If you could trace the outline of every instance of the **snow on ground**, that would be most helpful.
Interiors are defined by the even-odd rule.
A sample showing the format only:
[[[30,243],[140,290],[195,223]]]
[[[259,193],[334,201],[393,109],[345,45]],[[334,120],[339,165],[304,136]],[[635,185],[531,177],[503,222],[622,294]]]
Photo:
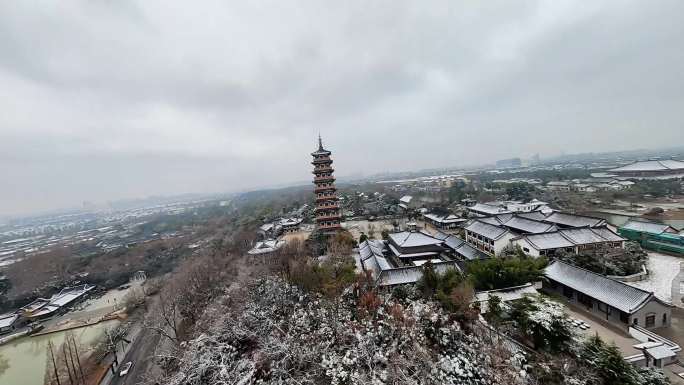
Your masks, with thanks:
[[[653,252],[648,252],[649,260],[647,266],[650,274],[646,280],[628,283],[628,284],[645,290],[654,292],[656,296],[668,302],[672,302],[672,282],[675,276],[677,276],[680,270],[680,262],[684,262],[684,258],[680,258],[669,255]]]

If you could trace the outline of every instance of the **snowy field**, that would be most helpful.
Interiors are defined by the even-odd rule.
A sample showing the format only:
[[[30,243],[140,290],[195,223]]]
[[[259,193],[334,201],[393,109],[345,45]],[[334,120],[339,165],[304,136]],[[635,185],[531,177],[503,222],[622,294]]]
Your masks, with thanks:
[[[647,266],[650,274],[647,280],[636,282],[632,282],[627,284],[643,289],[654,292],[656,296],[668,302],[672,302],[672,282],[675,276],[677,276],[680,270],[680,262],[684,262],[684,258],[680,258],[669,255],[652,252],[648,252],[649,257],[649,261]]]

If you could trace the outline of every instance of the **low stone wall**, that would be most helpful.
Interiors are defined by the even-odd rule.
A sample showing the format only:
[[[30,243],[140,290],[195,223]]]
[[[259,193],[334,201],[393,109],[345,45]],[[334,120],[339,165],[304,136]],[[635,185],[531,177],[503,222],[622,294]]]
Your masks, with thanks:
[[[623,276],[608,275],[607,277],[611,279],[614,279],[623,282],[636,282],[644,280],[648,277],[649,273],[645,266],[643,264],[642,267],[642,271],[631,275]]]
[[[31,331],[27,329],[22,331],[7,335],[3,336],[0,340],[0,345],[2,345],[10,342],[16,339],[26,335]]]

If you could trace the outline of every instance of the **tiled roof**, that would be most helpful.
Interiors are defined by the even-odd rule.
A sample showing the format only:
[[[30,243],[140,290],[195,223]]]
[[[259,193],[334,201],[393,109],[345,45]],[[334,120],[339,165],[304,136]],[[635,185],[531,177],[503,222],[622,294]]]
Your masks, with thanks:
[[[597,227],[590,229],[594,232],[597,233],[603,238],[608,241],[615,242],[621,241],[625,241],[626,239],[615,233],[606,227]]]
[[[445,239],[445,244],[454,251],[456,249],[465,243],[465,241],[455,236],[450,236]]]
[[[591,217],[559,212],[555,212],[550,215],[543,220],[553,223],[564,226],[573,227],[581,227],[588,226],[593,227],[605,225],[606,221],[600,218]]]
[[[273,252],[285,245],[285,241],[279,240],[267,240],[261,241],[256,243],[256,244],[252,249],[248,251],[248,254],[253,255],[264,254]]]
[[[431,235],[433,236],[433,237],[442,241],[443,241],[451,236],[452,235],[439,231],[438,231]]]
[[[540,221],[544,220],[546,217],[544,214],[539,211],[533,211],[535,212],[523,213],[518,213],[517,216],[529,219]]]
[[[377,280],[377,286],[387,286],[412,283],[416,282],[422,277],[423,271],[423,267],[417,267],[407,267],[388,270],[381,273]],[[433,268],[437,273],[442,274],[451,269],[461,270],[456,262],[452,261],[453,262],[442,262],[433,264]]]
[[[532,246],[538,250],[554,249],[559,248],[573,247],[574,245],[571,241],[566,238],[559,232],[553,232],[551,233],[544,233],[540,234],[526,235],[520,238],[527,240]]]
[[[655,234],[660,234],[664,232],[669,229],[673,229],[669,225],[661,224],[651,222],[647,222],[632,220],[630,220],[620,227],[624,229]]]
[[[652,160],[650,161],[645,161],[637,162],[624,166],[608,170],[610,172],[627,172],[650,171],[680,170],[684,170],[684,162],[679,161],[675,160]]]
[[[6,328],[12,326],[12,324],[19,318],[18,314],[3,314],[5,315],[0,315],[0,328]]]
[[[463,243],[455,249],[455,252],[464,259],[469,261],[487,259],[491,257],[483,252],[475,248],[467,243]]]
[[[508,231],[507,229],[503,228],[490,224],[477,220],[476,220],[466,227],[466,230],[470,231],[477,234],[481,235],[489,239],[496,240],[500,238],[505,235]]]
[[[431,220],[435,222],[444,223],[456,223],[465,222],[466,220],[467,219],[460,218],[452,214],[447,216],[442,216],[434,214],[423,214],[424,217]]]
[[[431,245],[438,245],[442,243],[442,241],[422,232],[412,232],[404,231],[402,232],[389,234],[391,241],[395,244],[400,247],[415,247]]]
[[[449,235],[444,241],[447,247],[449,248],[462,258],[466,260],[473,260],[486,259],[490,257],[487,254],[473,247],[467,243],[462,239],[458,237],[453,235]]]
[[[543,233],[557,230],[556,226],[552,224],[516,216],[514,216],[507,221],[503,223],[504,226],[515,231],[529,233]]]
[[[377,255],[382,256],[384,248],[384,242],[379,240],[372,240],[368,239],[360,243],[359,248],[359,253],[363,261],[373,255]]]
[[[624,312],[631,314],[639,309],[651,298],[655,298],[653,293],[645,291],[615,280],[610,279],[598,274],[558,261],[554,261],[545,269],[545,276],[554,281],[558,282],[575,290],[598,300]]]
[[[608,241],[602,237],[598,233],[593,231],[589,228],[573,228],[571,229],[566,229],[559,232],[568,239],[574,244],[578,245],[587,244],[600,243]]]
[[[475,205],[468,207],[468,210],[491,215],[503,213],[509,213],[511,212],[501,207],[487,204],[476,203]]]
[[[485,291],[480,291],[475,294],[475,300],[478,302],[484,302],[488,301],[490,296],[495,296],[500,298],[504,302],[516,300],[520,299],[528,295],[534,295],[539,294],[532,283],[529,283],[524,285],[493,290]]]
[[[519,238],[527,240],[532,246],[538,250],[544,250],[571,247],[579,245],[591,244],[609,242],[615,242],[624,241],[625,239],[616,234],[606,227],[593,228],[586,227],[582,228],[576,228],[562,229],[557,231],[539,234],[532,234],[524,235]]]
[[[364,269],[370,270],[374,277],[377,278],[382,271],[389,270],[393,268],[393,267],[385,257],[383,251],[385,246],[383,241],[377,240],[366,240],[359,245],[359,253],[361,262]]]

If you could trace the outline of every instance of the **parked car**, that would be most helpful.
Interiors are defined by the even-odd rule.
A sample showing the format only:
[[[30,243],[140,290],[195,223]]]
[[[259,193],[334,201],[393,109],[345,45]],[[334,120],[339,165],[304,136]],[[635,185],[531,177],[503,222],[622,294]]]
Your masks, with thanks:
[[[125,376],[130,370],[133,364],[133,363],[129,361],[122,366],[120,370],[119,375],[121,377]]]

